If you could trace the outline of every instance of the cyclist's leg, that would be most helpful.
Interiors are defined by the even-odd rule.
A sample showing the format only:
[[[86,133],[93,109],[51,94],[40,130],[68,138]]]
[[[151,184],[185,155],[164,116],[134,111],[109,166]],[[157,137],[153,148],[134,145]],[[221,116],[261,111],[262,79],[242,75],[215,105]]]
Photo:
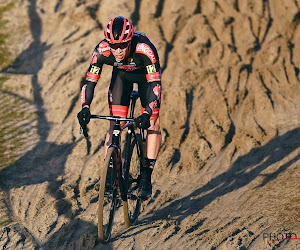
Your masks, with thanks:
[[[142,106],[142,113],[148,102],[147,96],[152,95],[157,95],[156,106],[150,119],[150,126],[147,131],[147,148],[145,162],[145,166],[141,170],[141,175],[138,192],[140,197],[143,199],[147,199],[151,197],[152,191],[151,177],[161,145],[161,134],[159,120],[160,97],[160,92],[161,86],[157,83],[149,83],[147,82],[143,84],[139,84],[139,89]]]
[[[112,73],[112,77],[109,89],[108,96],[108,100],[110,112],[111,115],[125,117],[127,116],[128,108],[130,101],[130,96],[133,86],[133,84],[125,80],[125,72],[121,71],[117,70],[119,69],[114,68]],[[105,155],[106,153],[108,148],[112,141],[112,136],[114,124],[114,122],[110,122],[110,125],[109,130],[106,137],[105,146],[106,150],[105,151]]]
[[[147,131],[147,150],[146,155],[148,159],[157,159],[158,154],[160,149],[161,143],[161,134],[160,125],[159,116],[154,116],[152,115],[150,119],[150,126]]]
[[[147,98],[151,93],[148,93],[151,91],[158,89],[157,93],[153,93],[151,94],[159,95],[156,106],[150,119],[150,126],[147,131],[147,145],[146,158],[155,160],[156,159],[160,149],[161,143],[161,137],[160,122],[159,118],[160,102],[160,92],[161,86],[157,83],[147,83],[146,81],[146,84],[139,84],[139,88],[140,96],[142,104],[142,112],[143,112],[147,104]]]

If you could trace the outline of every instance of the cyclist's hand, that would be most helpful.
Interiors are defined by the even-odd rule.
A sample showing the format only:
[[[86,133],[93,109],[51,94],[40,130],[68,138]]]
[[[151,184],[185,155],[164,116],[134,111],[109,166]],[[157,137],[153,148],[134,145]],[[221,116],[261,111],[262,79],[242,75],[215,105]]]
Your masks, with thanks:
[[[77,115],[78,120],[81,127],[83,128],[90,122],[91,112],[90,114],[90,109],[88,107],[84,107]]]
[[[147,113],[143,113],[143,114],[135,119],[135,122],[138,128],[144,129],[148,129],[150,126],[150,115]]]

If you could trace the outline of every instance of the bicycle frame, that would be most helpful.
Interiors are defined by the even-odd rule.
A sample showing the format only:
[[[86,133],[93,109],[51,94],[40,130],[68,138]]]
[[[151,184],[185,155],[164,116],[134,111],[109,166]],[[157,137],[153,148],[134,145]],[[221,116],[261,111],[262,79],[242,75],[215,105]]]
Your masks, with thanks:
[[[144,157],[143,142],[145,142],[144,134],[144,130],[140,128],[140,134],[135,133],[134,112],[136,101],[139,97],[138,91],[132,91],[130,99],[131,101],[129,118],[125,118],[117,116],[111,116],[91,115],[91,118],[102,119],[108,120],[114,122],[112,137],[112,142],[108,149],[108,155],[106,156],[103,171],[103,178],[100,184],[98,214],[98,233],[99,239],[103,242],[107,242],[110,237],[116,204],[117,200],[122,200],[123,204],[124,220],[127,227],[129,227],[135,223],[138,217],[141,205],[141,201],[133,192],[137,189],[139,180],[140,170],[144,165]],[[104,201],[106,186],[106,180],[108,169],[110,168],[111,160],[113,163],[113,183],[113,191],[106,197],[111,197],[111,205],[109,211],[107,209],[105,212],[110,212],[108,216],[109,220],[107,223],[103,221],[104,216]],[[130,171],[132,160],[132,154],[135,147],[137,154],[134,163],[138,162],[140,167],[136,172],[136,169],[133,178]],[[122,156],[120,140],[121,132],[126,128],[128,128],[126,136],[124,151],[124,164],[122,164]],[[85,137],[88,137],[88,130],[86,125],[81,128]],[[134,165],[132,166],[136,167],[139,165]],[[120,123],[125,122],[124,125]]]
[[[130,146],[132,137],[136,136],[134,125],[134,111],[136,102],[139,97],[138,91],[132,91],[129,118],[125,118],[117,116],[111,116],[91,115],[91,118],[102,119],[109,120],[115,122],[112,135],[112,142],[109,148],[113,147],[117,148],[118,156],[118,162],[117,166],[118,176],[119,180],[118,187],[120,191],[122,200],[125,201],[127,200],[127,193],[125,190],[128,188],[124,184],[129,175],[129,166],[127,161],[129,160],[127,156],[128,150]],[[125,144],[124,151],[125,153],[124,162],[125,170],[123,167],[121,154],[122,152],[120,143],[120,139],[121,133],[125,128],[128,128]],[[144,134],[144,130],[140,128],[140,133],[142,137],[143,142],[145,142]],[[126,123],[121,125],[121,122],[125,122]]]

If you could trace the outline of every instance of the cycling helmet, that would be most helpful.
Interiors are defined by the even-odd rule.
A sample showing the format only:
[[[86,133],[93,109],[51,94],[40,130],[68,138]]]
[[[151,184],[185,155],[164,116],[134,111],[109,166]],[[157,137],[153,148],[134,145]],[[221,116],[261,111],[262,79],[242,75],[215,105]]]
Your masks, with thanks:
[[[126,18],[121,16],[119,16],[110,20],[107,24],[104,30],[104,34],[107,41],[112,44],[119,43],[124,43],[129,41],[132,39],[134,31],[133,26],[130,21]]]

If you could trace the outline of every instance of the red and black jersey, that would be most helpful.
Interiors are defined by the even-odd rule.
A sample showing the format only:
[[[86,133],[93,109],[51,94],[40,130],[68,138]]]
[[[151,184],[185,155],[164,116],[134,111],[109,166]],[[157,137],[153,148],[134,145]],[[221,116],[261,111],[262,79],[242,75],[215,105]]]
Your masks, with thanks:
[[[161,71],[158,54],[156,48],[144,34],[137,32],[135,32],[131,41],[129,52],[129,55],[125,59],[121,61],[117,61],[111,52],[109,44],[105,39],[98,44],[93,52],[91,62],[87,72],[86,79],[86,84],[84,84],[82,91],[81,100],[82,106],[89,105],[91,104],[94,92],[94,88],[98,81],[100,77],[102,70],[104,64],[113,66],[119,70],[128,72],[129,73],[135,71],[140,71],[144,72],[148,83],[158,83],[150,85],[157,86],[161,86]],[[148,104],[153,103],[155,97],[160,99],[160,95],[157,94],[157,89],[153,89],[155,96],[149,96]]]

